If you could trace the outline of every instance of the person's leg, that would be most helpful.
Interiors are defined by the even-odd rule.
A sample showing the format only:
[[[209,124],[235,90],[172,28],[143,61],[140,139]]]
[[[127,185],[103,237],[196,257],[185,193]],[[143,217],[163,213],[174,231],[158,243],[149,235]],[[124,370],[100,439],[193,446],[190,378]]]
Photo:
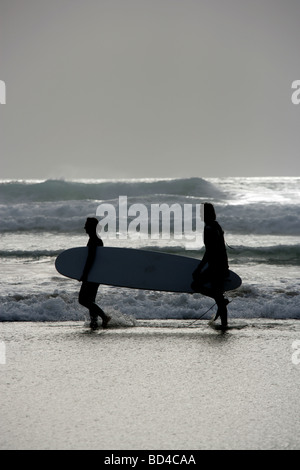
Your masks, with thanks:
[[[79,303],[84,306],[89,310],[91,321],[91,328],[95,328],[97,324],[97,318],[99,315],[102,319],[102,326],[105,328],[107,324],[110,319],[99,306],[95,302],[96,297],[99,286],[99,284],[95,283],[87,282],[83,282],[80,290],[79,297]]]
[[[213,298],[217,304],[218,308],[214,321],[220,316],[221,320],[222,327],[227,327],[227,306],[229,302],[228,299],[224,298],[223,291],[224,276],[219,274],[220,273],[209,268],[199,274],[197,281],[196,279],[191,285],[192,289],[196,292],[198,292],[206,296]]]
[[[223,328],[227,327],[227,306],[229,302],[227,298],[224,297],[224,292],[223,288],[224,284],[224,275],[218,272],[215,272],[212,278],[212,286],[214,293],[214,297],[218,307],[216,315],[214,320],[216,320],[219,316],[221,319],[221,324]]]
[[[223,287],[224,281],[224,277],[218,273],[212,271],[206,270],[208,271],[205,278],[202,279],[202,282],[207,283],[211,283],[211,287],[205,287],[205,285],[200,288],[200,292],[207,296],[214,298],[218,308],[214,321],[216,321],[220,316],[221,320],[221,324],[223,328],[227,327],[227,306],[229,302],[227,298],[224,297]]]
[[[223,328],[227,327],[227,306],[229,302],[228,299],[224,298],[223,293],[219,293],[215,298],[218,308],[214,321],[220,316],[221,320],[221,324]]]

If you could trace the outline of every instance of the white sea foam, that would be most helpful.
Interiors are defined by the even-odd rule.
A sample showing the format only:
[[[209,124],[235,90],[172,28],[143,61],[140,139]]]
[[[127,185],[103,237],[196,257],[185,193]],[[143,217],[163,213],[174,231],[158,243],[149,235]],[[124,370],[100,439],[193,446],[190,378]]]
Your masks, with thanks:
[[[134,326],[136,320],[163,319],[181,319],[192,320],[203,316],[204,319],[209,319],[217,312],[212,299],[204,297],[199,294],[194,295],[150,292],[138,291],[126,289],[106,289],[100,286],[99,290],[98,303],[112,318],[111,326]],[[40,294],[5,296],[0,297],[0,321],[85,321],[87,311],[78,304],[76,292],[57,291],[52,294]],[[258,287],[245,284],[236,293],[229,293],[229,298],[233,301],[228,305],[229,320],[236,318],[252,319],[257,318],[300,319],[300,296],[297,290],[287,287],[267,292],[262,290]]]

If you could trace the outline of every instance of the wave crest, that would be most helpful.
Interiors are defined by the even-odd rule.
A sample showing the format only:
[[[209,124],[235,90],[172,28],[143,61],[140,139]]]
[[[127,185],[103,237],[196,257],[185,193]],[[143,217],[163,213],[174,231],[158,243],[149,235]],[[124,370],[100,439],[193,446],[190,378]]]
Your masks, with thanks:
[[[193,177],[195,178],[147,180],[96,181],[88,182],[80,181],[48,180],[41,182],[24,182],[18,181],[4,182],[0,183],[0,203],[29,202],[91,200],[105,200],[118,198],[120,194],[130,197],[137,197],[145,195],[160,194],[169,194],[199,197],[224,197],[224,193],[211,183],[201,178]]]

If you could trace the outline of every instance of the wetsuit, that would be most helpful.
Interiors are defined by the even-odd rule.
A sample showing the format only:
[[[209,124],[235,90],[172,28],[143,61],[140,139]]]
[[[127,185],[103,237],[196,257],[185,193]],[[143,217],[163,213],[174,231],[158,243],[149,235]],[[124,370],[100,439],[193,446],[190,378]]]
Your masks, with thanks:
[[[85,307],[89,309],[91,320],[96,320],[98,315],[103,319],[107,318],[103,311],[95,302],[98,290],[100,284],[92,282],[87,281],[88,274],[93,264],[96,255],[96,251],[98,246],[103,246],[103,241],[96,236],[91,236],[89,240],[87,245],[89,249],[87,259],[81,280],[82,280],[82,285],[79,294],[79,303]]]
[[[214,298],[218,306],[218,309],[216,317],[221,316],[222,325],[227,326],[227,308],[228,300],[223,298],[224,289],[223,287],[225,278],[228,276],[228,260],[224,237],[224,233],[221,227],[217,221],[210,221],[205,224],[204,231],[204,237],[205,253],[199,265],[193,274],[194,283],[192,283],[192,287],[195,291]],[[208,288],[203,285],[208,282],[212,283],[210,288]]]

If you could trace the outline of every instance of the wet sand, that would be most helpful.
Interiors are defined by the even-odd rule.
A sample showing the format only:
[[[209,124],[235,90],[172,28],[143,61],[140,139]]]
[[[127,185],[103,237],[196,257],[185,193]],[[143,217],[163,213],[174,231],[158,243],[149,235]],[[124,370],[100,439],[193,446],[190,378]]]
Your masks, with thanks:
[[[237,327],[225,333],[211,329],[205,321],[199,321],[149,320],[138,321],[135,327],[116,327],[91,333],[81,322],[0,323],[0,341],[5,350],[0,366],[0,418],[1,424],[0,449],[93,449],[146,450],[256,449],[300,449],[299,395],[300,373],[299,356],[293,346],[300,338],[300,322],[289,320],[235,320],[231,323]]]

